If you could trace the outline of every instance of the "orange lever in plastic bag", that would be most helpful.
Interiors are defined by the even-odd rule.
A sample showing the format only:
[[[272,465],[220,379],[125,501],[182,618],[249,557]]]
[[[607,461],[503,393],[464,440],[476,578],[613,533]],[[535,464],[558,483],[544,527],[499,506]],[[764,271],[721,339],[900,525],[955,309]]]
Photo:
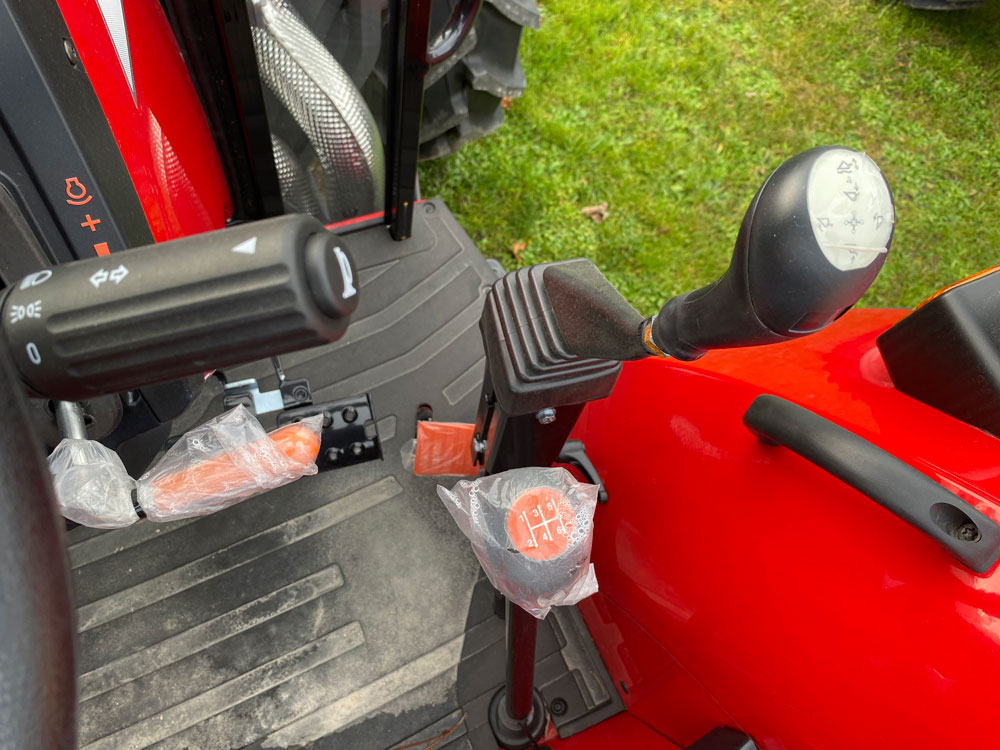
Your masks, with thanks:
[[[422,476],[475,476],[478,472],[478,467],[472,462],[471,447],[475,425],[463,423],[445,423],[422,421],[417,423],[417,436],[413,470],[414,474]]]
[[[177,473],[157,478],[152,484],[155,492],[184,493],[187,489],[201,495],[221,494],[231,491],[235,486],[247,483],[248,475],[246,469],[240,466],[227,454],[206,460]],[[296,423],[278,429],[268,434],[267,439],[288,458],[298,464],[314,463],[318,455],[320,444],[318,437],[310,430]],[[276,474],[276,478],[285,472]],[[254,482],[251,486],[259,486]]]
[[[228,453],[214,458],[207,459],[184,470],[155,479],[152,484],[155,492],[183,493],[190,490],[202,495],[222,494],[231,491],[235,486],[247,483],[248,475],[246,469],[238,465]],[[298,424],[291,424],[273,431],[266,438],[291,461],[303,465],[315,462],[320,448],[320,440],[312,431]],[[279,471],[274,474],[275,478],[283,476],[285,472]],[[251,486],[256,488],[258,484],[254,482]]]
[[[238,453],[221,453],[190,464],[175,471],[155,475],[139,481],[139,501],[148,516],[158,520],[196,515],[216,510],[262,491],[285,484],[300,476],[316,473],[315,462],[320,449],[321,441],[316,429],[304,424],[291,424],[273,431],[264,437],[244,445]]]

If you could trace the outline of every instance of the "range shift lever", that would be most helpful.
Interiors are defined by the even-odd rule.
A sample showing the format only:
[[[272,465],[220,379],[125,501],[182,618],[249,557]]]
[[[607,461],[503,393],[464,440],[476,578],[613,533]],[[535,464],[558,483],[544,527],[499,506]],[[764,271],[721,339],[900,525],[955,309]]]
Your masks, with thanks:
[[[854,305],[875,279],[886,260],[894,229],[894,211],[890,188],[876,164],[863,153],[840,147],[821,147],[804,152],[779,165],[754,196],[742,222],[728,271],[712,285],[670,299],[654,317],[644,320],[590,261],[581,259],[544,265],[545,302],[558,324],[567,352],[578,357],[624,361],[665,354],[684,360],[697,359],[709,349],[752,346],[787,341],[820,330]]]
[[[32,274],[11,287],[2,303],[2,328],[22,380],[36,396],[76,401],[322,344],[340,338],[359,299],[355,272],[344,240],[328,232],[316,219],[295,214],[59,266]]]
[[[646,347],[683,360],[697,359],[709,349],[761,345],[794,339],[820,330],[853,306],[873,282],[887,258],[894,229],[894,208],[890,188],[876,164],[866,154],[841,147],[822,147],[809,150],[787,160],[772,173],[751,201],[738,234],[731,263],[725,274],[713,284],[669,300],[643,330]]]

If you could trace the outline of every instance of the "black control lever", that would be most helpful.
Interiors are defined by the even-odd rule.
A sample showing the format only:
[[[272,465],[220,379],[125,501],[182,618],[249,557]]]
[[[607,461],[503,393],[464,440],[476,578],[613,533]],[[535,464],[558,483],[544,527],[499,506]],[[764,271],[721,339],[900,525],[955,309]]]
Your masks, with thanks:
[[[22,380],[36,396],[75,401],[313,346],[340,338],[358,301],[356,274],[345,243],[312,218],[294,214],[92,259],[60,265],[35,273],[13,285],[2,302],[3,330]]]
[[[894,212],[890,188],[876,165],[866,154],[839,147],[813,148],[786,161],[773,172],[754,197],[740,227],[730,267],[720,279],[707,287],[670,299],[656,316],[644,320],[590,261],[582,259],[542,265],[545,294],[535,293],[537,303],[554,318],[568,354],[579,357],[625,361],[661,354],[692,361],[709,349],[760,345],[790,340],[822,329],[856,303],[872,283],[886,260],[893,234]]]
[[[855,304],[872,283],[886,260],[893,234],[894,212],[891,190],[879,169],[866,154],[841,147],[822,147],[806,151],[784,162],[770,175],[751,202],[739,230],[731,263],[725,274],[713,284],[669,300],[643,328],[644,343],[649,350],[685,360],[697,359],[710,349],[768,344],[794,339],[822,329]]]

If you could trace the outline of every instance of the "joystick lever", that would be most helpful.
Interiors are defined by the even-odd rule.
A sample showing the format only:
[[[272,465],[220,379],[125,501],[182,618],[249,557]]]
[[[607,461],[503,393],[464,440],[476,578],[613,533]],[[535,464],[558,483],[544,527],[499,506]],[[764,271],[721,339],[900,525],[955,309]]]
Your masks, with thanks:
[[[655,316],[644,320],[592,263],[583,259],[547,264],[542,267],[546,299],[569,353],[578,357],[624,361],[658,355],[693,361],[710,349],[762,345],[790,340],[820,330],[853,306],[872,283],[885,262],[893,235],[894,211],[890,188],[878,167],[866,154],[841,147],[821,147],[806,151],[785,161],[769,176],[750,203],[739,230],[730,266],[720,279],[705,287],[670,299]]]
[[[643,343],[650,351],[684,360],[697,359],[709,349],[761,345],[794,339],[822,329],[852,307],[870,286],[885,262],[893,235],[894,211],[890,188],[878,167],[866,154],[841,147],[822,147],[809,150],[785,161],[770,175],[751,202],[740,227],[729,269],[715,283],[671,299],[642,327]]]

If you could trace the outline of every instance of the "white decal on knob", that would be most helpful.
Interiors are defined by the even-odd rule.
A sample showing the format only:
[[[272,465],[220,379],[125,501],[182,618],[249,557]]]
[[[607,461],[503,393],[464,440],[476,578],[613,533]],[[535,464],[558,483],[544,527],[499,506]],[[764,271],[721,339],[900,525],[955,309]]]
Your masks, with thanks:
[[[100,269],[89,277],[89,281],[95,288],[99,288],[102,284],[110,280],[118,286],[125,278],[129,272],[125,265],[121,265],[109,272],[105,269]]]
[[[107,281],[109,276],[107,270],[103,269],[100,269],[89,277],[90,282],[95,288],[99,288],[101,284]]]
[[[344,282],[344,290],[341,298],[346,299],[355,295],[357,291],[353,284],[353,272],[349,260],[340,247],[334,247],[334,251],[341,269]]]
[[[10,316],[10,321],[12,325],[17,323],[26,318],[32,318],[37,319],[41,318],[42,308],[42,303],[40,299],[26,305],[12,305],[9,312]]]
[[[53,273],[51,269],[44,269],[44,270],[37,272],[26,277],[21,281],[20,288],[22,290],[39,285],[50,279]]]
[[[888,186],[876,164],[866,155],[846,149],[832,149],[822,154],[813,165],[807,183],[807,206],[815,239],[827,260],[838,270],[847,271],[867,267],[886,252],[892,233],[894,218],[892,202]]]
[[[231,252],[240,254],[251,255],[255,254],[257,238],[256,235],[248,240],[241,242],[232,248]]]

